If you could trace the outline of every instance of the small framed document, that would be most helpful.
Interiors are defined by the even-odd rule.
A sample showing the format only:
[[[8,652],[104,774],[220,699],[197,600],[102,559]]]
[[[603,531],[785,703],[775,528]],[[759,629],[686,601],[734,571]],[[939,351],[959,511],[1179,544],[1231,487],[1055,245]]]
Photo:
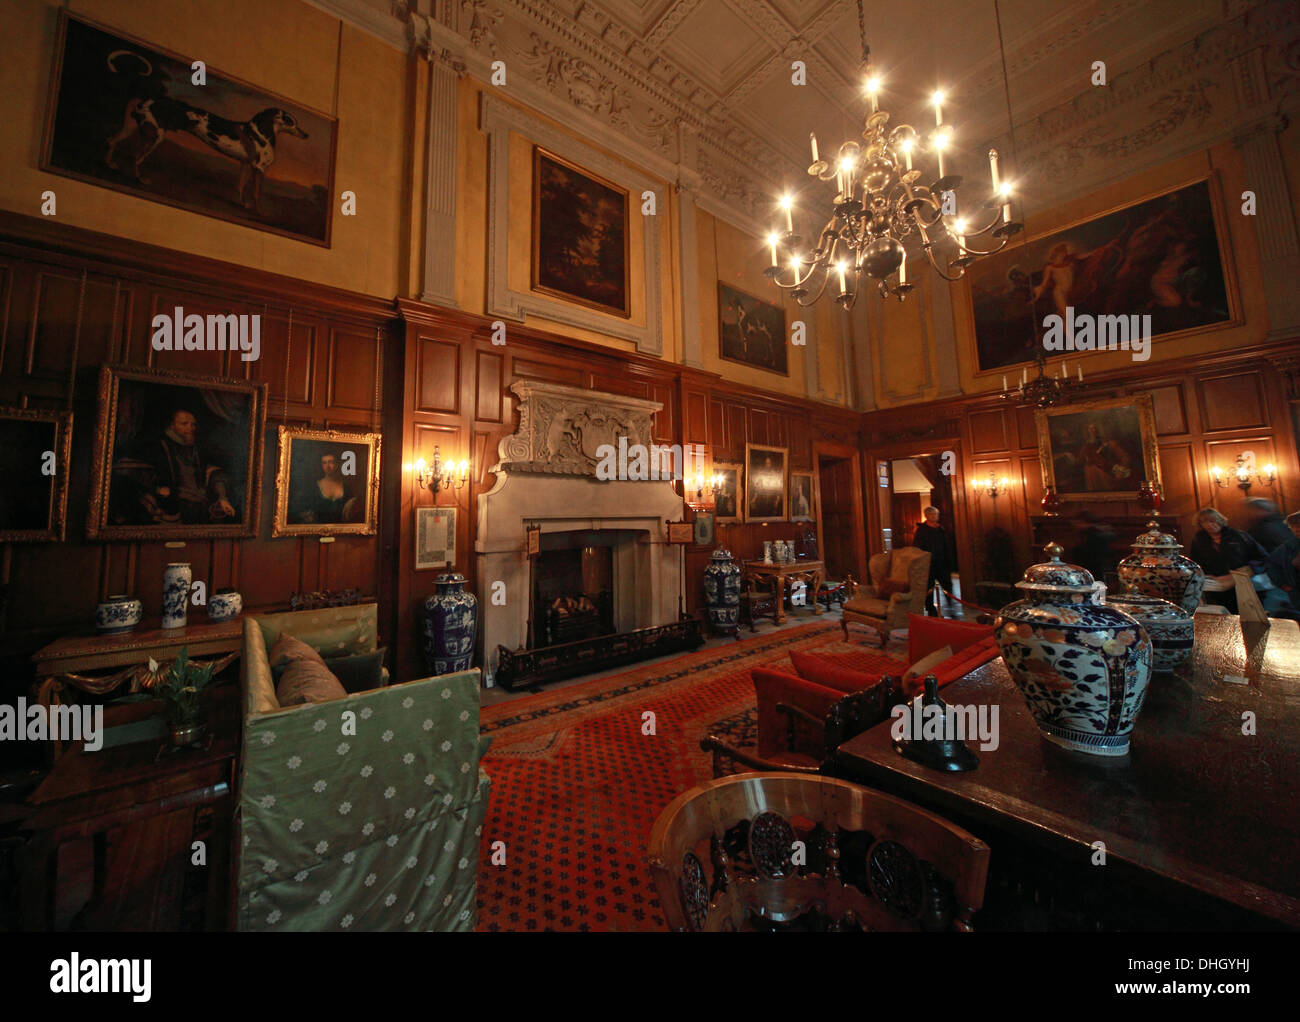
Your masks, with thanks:
[[[452,567],[456,564],[456,507],[423,507],[416,509],[416,535],[415,570],[421,570]]]
[[[672,544],[688,544],[693,542],[695,534],[695,525],[691,522],[667,522],[668,532],[668,542]]]
[[[536,558],[540,553],[540,545],[541,529],[540,525],[526,526],[526,553],[529,558]]]

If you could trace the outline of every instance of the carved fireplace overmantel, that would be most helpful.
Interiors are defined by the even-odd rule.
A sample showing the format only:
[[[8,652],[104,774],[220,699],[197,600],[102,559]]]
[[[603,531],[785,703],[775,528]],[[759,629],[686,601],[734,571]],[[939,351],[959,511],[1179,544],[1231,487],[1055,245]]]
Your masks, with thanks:
[[[537,473],[594,477],[600,456],[597,452],[603,444],[617,447],[620,437],[627,437],[627,445],[642,444],[648,447],[653,441],[653,415],[662,409],[662,403],[541,381],[521,380],[509,387],[519,400],[520,421],[515,433],[502,439],[498,448],[499,463],[490,471]]]

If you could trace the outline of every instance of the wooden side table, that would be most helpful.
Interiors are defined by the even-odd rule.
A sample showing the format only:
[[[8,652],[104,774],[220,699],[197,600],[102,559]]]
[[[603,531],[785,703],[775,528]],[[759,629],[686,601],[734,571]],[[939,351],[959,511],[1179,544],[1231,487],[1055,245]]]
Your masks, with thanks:
[[[756,560],[745,562],[745,569],[753,577],[771,579],[775,604],[775,621],[779,624],[786,620],[784,605],[786,581],[800,579],[807,581],[809,602],[814,614],[824,613],[816,598],[824,575],[824,563],[820,561],[768,562]]]
[[[242,648],[242,617],[218,623],[203,622],[172,629],[141,627],[131,632],[111,635],[96,634],[71,636],[56,640],[34,654],[38,702],[47,709],[63,702],[63,693],[69,688],[92,695],[105,696],[122,690],[123,695],[138,691],[140,678],[151,658],[164,665],[174,659],[183,646],[192,660],[216,659],[214,673],[219,673],[237,658]],[[63,751],[61,743],[54,741],[51,746],[56,759]]]

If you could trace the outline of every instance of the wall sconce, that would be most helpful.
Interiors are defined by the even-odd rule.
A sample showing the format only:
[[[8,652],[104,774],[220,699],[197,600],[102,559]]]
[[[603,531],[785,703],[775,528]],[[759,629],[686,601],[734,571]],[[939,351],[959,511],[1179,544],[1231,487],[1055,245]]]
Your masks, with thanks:
[[[1216,465],[1209,470],[1217,487],[1225,488],[1232,482],[1247,495],[1256,481],[1264,486],[1273,487],[1276,481],[1277,473],[1275,465],[1271,463],[1265,464],[1262,469],[1257,470],[1253,451],[1245,451],[1237,456],[1235,468],[1230,476]]]
[[[696,503],[703,503],[712,498],[714,494],[723,484],[723,478],[720,474],[706,475],[702,472],[698,472],[684,480],[686,491],[694,490],[696,495]]]
[[[415,467],[417,482],[419,486],[428,488],[436,495],[440,490],[447,489],[454,492],[464,486],[468,479],[470,464],[469,459],[459,462],[449,460],[445,462],[441,461],[439,447],[435,445],[432,465],[427,464],[422,457],[416,460]]]
[[[977,493],[982,492],[995,500],[1001,495],[1007,492],[1010,481],[1005,475],[995,480],[991,470],[985,480],[973,479],[973,486]]]

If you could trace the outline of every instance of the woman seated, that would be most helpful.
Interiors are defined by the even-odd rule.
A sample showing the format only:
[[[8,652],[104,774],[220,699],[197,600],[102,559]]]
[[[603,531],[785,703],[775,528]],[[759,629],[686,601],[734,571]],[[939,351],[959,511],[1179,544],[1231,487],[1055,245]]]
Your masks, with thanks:
[[[1203,602],[1225,606],[1231,614],[1239,613],[1232,570],[1248,566],[1254,574],[1261,571],[1267,555],[1255,539],[1246,533],[1230,527],[1225,517],[1217,509],[1205,508],[1197,514],[1199,528],[1188,549],[1188,556],[1202,567],[1207,579],[1207,589],[1203,595]],[[1212,581],[1214,590],[1209,585]]]

